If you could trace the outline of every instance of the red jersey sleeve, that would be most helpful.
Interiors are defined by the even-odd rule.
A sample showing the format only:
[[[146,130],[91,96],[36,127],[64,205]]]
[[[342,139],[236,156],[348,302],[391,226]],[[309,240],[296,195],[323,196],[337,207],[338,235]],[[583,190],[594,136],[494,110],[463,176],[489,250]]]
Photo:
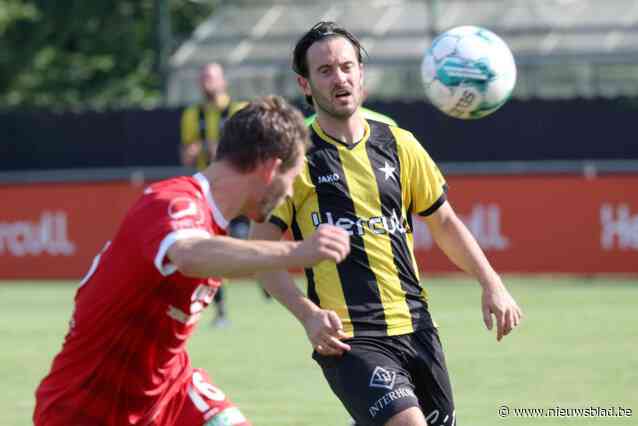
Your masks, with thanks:
[[[138,213],[142,219],[142,225],[146,228],[143,233],[141,250],[144,258],[153,263],[157,270],[164,276],[168,276],[175,272],[176,268],[166,256],[169,249],[176,241],[196,237],[211,237],[211,220],[205,201],[193,194],[149,190],[140,204],[140,209]]]

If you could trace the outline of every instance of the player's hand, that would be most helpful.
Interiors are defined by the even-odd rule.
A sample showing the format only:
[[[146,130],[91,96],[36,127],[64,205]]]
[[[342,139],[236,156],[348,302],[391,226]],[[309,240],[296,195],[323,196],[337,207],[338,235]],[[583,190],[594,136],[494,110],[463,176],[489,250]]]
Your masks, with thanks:
[[[312,235],[297,246],[293,255],[299,259],[299,264],[304,267],[311,267],[325,260],[329,260],[338,263],[345,259],[350,251],[350,238],[348,233],[344,230],[335,226],[322,223]]]
[[[493,315],[496,320],[497,332],[496,337],[498,341],[510,333],[513,329],[519,325],[522,319],[523,315],[522,311],[503,284],[499,283],[500,284],[484,288],[482,296],[482,309],[484,322],[488,330],[492,330],[493,326]]]
[[[342,355],[344,351],[348,351],[352,348],[340,340],[348,337],[343,331],[341,320],[335,312],[329,310],[317,309],[307,318],[303,322],[307,335],[313,347],[319,354],[329,356],[335,356]]]

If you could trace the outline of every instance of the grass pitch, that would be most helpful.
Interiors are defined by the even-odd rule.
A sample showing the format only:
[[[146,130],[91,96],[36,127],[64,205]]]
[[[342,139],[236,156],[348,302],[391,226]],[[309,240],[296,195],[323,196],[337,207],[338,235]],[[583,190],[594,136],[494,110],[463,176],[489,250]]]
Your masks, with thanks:
[[[470,280],[451,278],[428,279],[432,313],[439,325],[456,400],[459,426],[526,425],[635,425],[638,420],[638,335],[636,329],[636,303],[638,299],[638,280],[591,279],[556,277],[507,277],[506,282],[526,314],[523,325],[500,343],[482,326],[479,287]],[[233,282],[226,288],[232,325],[224,330],[211,327],[212,309],[204,316],[189,348],[194,367],[204,367],[214,380],[240,407],[256,426],[346,426],[348,418],[339,401],[333,396],[310,355],[311,350],[302,328],[290,314],[275,301],[265,301],[260,290],[250,283]],[[0,424],[4,426],[30,425],[34,401],[33,392],[39,381],[47,372],[52,358],[60,347],[71,311],[74,284],[62,282],[33,283],[29,282],[11,283],[0,283],[0,333],[2,344],[0,352]],[[620,407],[632,410],[632,417],[516,417],[515,410],[522,408],[588,408]],[[504,405],[511,409],[507,417],[499,416],[498,409]]]

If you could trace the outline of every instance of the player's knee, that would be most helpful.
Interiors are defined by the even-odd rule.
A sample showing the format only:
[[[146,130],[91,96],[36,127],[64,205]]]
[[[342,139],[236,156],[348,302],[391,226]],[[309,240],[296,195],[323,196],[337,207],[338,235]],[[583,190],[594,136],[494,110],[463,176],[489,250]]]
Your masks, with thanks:
[[[425,417],[426,424],[429,426],[456,426],[455,412],[453,406],[448,409],[435,409],[427,413],[424,413]]]
[[[387,421],[384,426],[456,426],[455,412],[452,410],[448,411],[436,409],[428,413],[423,413],[418,407],[411,407],[396,414]]]
[[[182,411],[180,419],[176,424],[185,425],[218,426],[252,426],[242,413],[228,398],[223,391],[211,383],[210,379],[204,370],[197,369],[193,372],[192,381],[188,388],[188,398],[187,403],[182,407]]]
[[[421,410],[417,407],[411,407],[400,412],[394,415],[386,422],[384,426],[426,426],[430,425],[426,421],[424,416]]]

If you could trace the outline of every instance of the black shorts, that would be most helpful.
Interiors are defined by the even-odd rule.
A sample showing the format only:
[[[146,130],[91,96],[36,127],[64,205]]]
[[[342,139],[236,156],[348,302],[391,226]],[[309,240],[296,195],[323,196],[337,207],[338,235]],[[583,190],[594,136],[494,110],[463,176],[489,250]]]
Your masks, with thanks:
[[[431,328],[406,335],[382,337],[358,337],[344,341],[351,346],[351,350],[342,356],[324,356],[314,352],[313,357],[320,365],[331,388],[356,422],[357,426],[382,426],[394,415],[410,407],[420,407],[427,421],[428,426],[452,426],[456,424],[451,387],[439,337],[436,329]]]

